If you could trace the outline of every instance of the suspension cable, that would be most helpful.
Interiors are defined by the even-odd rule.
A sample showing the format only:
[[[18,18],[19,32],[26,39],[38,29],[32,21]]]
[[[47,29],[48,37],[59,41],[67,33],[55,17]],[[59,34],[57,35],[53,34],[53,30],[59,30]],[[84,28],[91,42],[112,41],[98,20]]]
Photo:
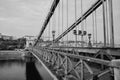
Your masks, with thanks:
[[[107,38],[107,42],[109,46],[109,34],[108,21],[108,12],[107,3],[108,1],[105,2],[106,4],[105,3],[106,7],[105,5],[106,9],[105,7],[106,15],[106,26]]]
[[[51,7],[49,12],[43,25],[40,32],[36,42],[34,43],[34,47],[35,46],[41,37],[44,31],[45,30],[48,23],[54,12],[56,8],[56,7],[60,0],[54,0]]]
[[[64,21],[63,22],[64,18],[64,5],[63,1],[65,0],[62,0],[62,33],[63,31],[63,23]],[[63,37],[62,40],[63,42]]]
[[[78,1],[75,0],[74,4],[75,2],[74,8],[75,6],[75,22],[77,19],[77,6],[76,2]],[[75,47],[77,47],[77,35],[75,35],[75,41],[76,43],[75,42]],[[77,27],[75,28],[76,30],[77,33]]]
[[[110,32],[110,43],[111,47],[115,47],[115,43],[114,45],[115,42],[114,41],[114,29],[113,16],[113,7],[112,0],[108,0],[109,12],[109,20]]]
[[[106,25],[105,12],[105,1],[102,1],[103,14],[103,29],[104,33],[103,31],[104,35],[103,34],[104,37],[104,47],[106,47]]]
[[[58,5],[58,36],[60,34],[59,29],[60,31],[59,27],[60,29],[60,2]]]
[[[93,30],[93,44],[94,46],[95,35],[94,37],[95,32],[94,34],[95,30],[94,32],[95,21],[94,16],[94,11],[92,14],[92,18],[93,26],[92,24]]]
[[[68,0],[67,1],[67,8],[66,6],[67,14],[66,13],[67,21],[67,29],[68,27],[68,16],[69,18],[68,13]],[[68,34],[67,36],[67,42],[68,42]],[[67,44],[68,44],[68,43],[67,43]]]
[[[87,19],[85,19],[84,23],[85,27],[85,31],[87,32]],[[85,42],[87,43],[87,35],[85,38]]]
[[[97,20],[96,9],[95,11],[95,28],[96,40],[96,48],[97,46],[97,42],[98,44],[97,37]]]
[[[83,13],[83,1],[81,0],[81,17]],[[85,23],[81,22],[81,27],[82,33],[84,30],[84,24]],[[82,34],[81,39],[82,42],[81,45],[83,48],[83,43],[84,39]]]
[[[51,25],[51,21],[49,21],[49,42],[50,40],[50,35],[51,37],[50,33],[51,35],[50,29]]]
[[[56,26],[56,10],[54,11],[53,20],[53,30],[55,30]],[[56,4],[55,3],[55,5],[56,5]]]
[[[102,2],[103,1],[99,0],[98,1],[93,4],[95,5],[93,5],[82,15],[83,16],[78,19],[77,20],[77,21],[73,23],[70,27],[59,36],[57,37],[55,41],[58,41],[59,40],[72,30],[80,23],[86,18],[94,11],[92,10],[96,10],[102,3]]]

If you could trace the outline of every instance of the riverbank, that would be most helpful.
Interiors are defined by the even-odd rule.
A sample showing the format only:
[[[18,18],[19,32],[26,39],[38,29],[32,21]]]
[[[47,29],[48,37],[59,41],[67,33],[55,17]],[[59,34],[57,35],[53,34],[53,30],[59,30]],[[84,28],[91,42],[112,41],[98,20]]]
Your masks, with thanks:
[[[22,50],[16,50],[18,51],[14,50],[6,50],[4,51],[0,51],[0,60],[5,59],[20,59],[24,58],[25,54],[26,53]]]

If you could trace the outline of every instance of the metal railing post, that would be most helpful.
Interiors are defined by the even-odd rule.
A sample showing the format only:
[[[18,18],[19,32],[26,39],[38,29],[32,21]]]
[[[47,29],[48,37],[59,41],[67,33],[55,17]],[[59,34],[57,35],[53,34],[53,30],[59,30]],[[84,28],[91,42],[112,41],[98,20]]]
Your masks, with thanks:
[[[114,80],[120,80],[120,68],[113,68],[114,70]],[[111,63],[113,66],[117,66],[120,67],[120,59],[116,60],[112,60]]]

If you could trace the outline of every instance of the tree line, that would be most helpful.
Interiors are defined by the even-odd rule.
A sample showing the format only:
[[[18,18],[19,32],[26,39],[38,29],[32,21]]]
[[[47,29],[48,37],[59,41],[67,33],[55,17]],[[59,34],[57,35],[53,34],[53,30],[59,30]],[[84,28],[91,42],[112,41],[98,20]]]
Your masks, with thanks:
[[[25,38],[21,38],[14,40],[5,40],[1,38],[0,39],[0,50],[9,50],[20,49],[24,49],[26,44],[26,39]]]

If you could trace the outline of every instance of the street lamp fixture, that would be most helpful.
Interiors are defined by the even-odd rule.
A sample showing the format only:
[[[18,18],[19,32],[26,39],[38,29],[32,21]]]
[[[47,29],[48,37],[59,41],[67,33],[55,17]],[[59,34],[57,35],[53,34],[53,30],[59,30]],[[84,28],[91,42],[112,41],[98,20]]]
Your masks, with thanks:
[[[78,30],[77,32],[77,30],[73,30],[73,34],[76,35],[80,35],[82,38],[82,42],[83,40],[83,35],[84,37],[87,33],[87,31]],[[80,45],[83,47],[83,44]]]
[[[89,33],[88,36],[89,42],[88,43],[88,47],[92,47],[91,40],[91,35],[93,35]]]
[[[87,31],[82,31],[80,30],[76,31],[78,30],[73,30],[73,34],[75,35],[79,35],[84,36],[87,34]]]
[[[54,42],[55,36],[55,30],[52,31],[53,40]]]

